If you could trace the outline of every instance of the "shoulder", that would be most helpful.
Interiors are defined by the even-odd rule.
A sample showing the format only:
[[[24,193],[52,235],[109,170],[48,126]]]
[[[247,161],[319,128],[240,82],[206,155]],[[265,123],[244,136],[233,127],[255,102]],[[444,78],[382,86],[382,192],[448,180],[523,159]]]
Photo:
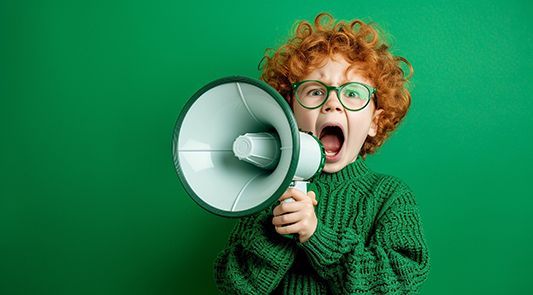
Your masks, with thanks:
[[[413,190],[411,188],[402,178],[395,176],[376,173],[378,180],[375,188],[377,193],[380,197],[379,204],[380,209],[376,217],[379,219],[386,211],[392,207],[394,207],[399,203],[405,204],[406,203],[416,206],[416,202]]]
[[[389,197],[393,195],[401,194],[407,192],[412,193],[412,189],[404,180],[399,177],[380,173],[375,173],[377,179],[375,188],[378,193],[382,194],[385,198]]]

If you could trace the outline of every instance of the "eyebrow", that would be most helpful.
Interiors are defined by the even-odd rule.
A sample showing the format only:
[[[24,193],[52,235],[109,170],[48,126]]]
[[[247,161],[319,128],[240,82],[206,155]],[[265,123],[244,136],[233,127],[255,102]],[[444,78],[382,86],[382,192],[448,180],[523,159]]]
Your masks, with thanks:
[[[349,71],[345,71],[345,72],[342,77],[343,78],[342,82],[339,86],[349,82],[351,82],[351,80],[347,79],[347,73],[358,70],[362,72],[362,70],[363,69],[355,67],[357,68],[353,68]],[[324,78],[324,73],[321,71],[318,79],[323,82],[332,86],[331,83],[331,81],[325,81],[321,79]],[[374,87],[374,83],[370,81],[370,80],[366,75],[362,75],[363,79],[369,81],[369,83],[368,83],[365,81],[360,81]]]
[[[324,76],[325,75],[321,72],[319,77],[318,79],[323,82],[327,84],[331,85],[331,80],[325,81],[323,80]],[[338,86],[342,85],[346,83],[350,82],[347,78],[346,74],[345,76],[344,74],[341,81],[343,82],[338,85]]]

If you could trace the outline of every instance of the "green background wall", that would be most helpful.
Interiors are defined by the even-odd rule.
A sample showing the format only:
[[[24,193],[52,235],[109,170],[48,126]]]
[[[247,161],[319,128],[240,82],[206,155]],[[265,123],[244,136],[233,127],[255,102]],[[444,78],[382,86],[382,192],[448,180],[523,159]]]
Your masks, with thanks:
[[[199,87],[216,78],[236,74],[258,77],[257,65],[265,49],[282,44],[296,19],[312,19],[318,12],[328,11],[340,19],[360,18],[375,21],[390,33],[394,53],[406,56],[416,69],[412,84],[413,106],[404,122],[377,154],[368,157],[368,165],[374,170],[400,177],[416,192],[432,257],[432,269],[422,294],[518,294],[531,289],[533,228],[532,215],[533,138],[532,97],[532,5],[526,1],[327,1],[186,1],[23,1],[5,0],[0,3],[0,168],[0,294],[207,294],[216,292],[212,277],[212,261],[223,246],[234,222],[205,213],[185,194],[174,172],[170,151],[172,128],[183,104]]]

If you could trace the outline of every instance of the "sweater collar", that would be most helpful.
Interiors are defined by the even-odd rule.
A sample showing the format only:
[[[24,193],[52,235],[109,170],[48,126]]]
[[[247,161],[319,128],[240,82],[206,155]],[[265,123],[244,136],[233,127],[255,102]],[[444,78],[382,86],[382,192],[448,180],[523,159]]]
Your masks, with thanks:
[[[323,172],[318,176],[314,179],[323,182],[343,182],[348,180],[352,180],[360,178],[367,174],[371,170],[367,166],[361,155],[358,155],[355,161],[349,164],[339,171],[334,173],[327,173]]]

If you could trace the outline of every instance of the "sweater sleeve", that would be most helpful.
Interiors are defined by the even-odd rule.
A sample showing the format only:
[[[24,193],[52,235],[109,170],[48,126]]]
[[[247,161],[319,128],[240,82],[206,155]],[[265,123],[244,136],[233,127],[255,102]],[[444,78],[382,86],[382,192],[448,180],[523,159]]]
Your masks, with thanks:
[[[376,222],[375,229],[367,241],[351,228],[346,229],[339,233],[320,223],[315,232],[307,242],[298,244],[306,253],[313,266],[319,275],[330,282],[330,286],[344,294],[350,293],[387,294],[410,294],[417,293],[421,284],[426,280],[430,268],[429,253],[424,237],[419,213],[414,196],[411,191],[402,191],[400,195],[393,195],[387,204],[387,208]]]
[[[214,267],[215,282],[219,290],[224,294],[267,294],[273,291],[277,286],[294,261],[295,253],[294,242],[277,234],[271,222],[271,207],[254,215],[242,218],[238,220],[230,235],[228,244],[219,254],[215,260]]]

